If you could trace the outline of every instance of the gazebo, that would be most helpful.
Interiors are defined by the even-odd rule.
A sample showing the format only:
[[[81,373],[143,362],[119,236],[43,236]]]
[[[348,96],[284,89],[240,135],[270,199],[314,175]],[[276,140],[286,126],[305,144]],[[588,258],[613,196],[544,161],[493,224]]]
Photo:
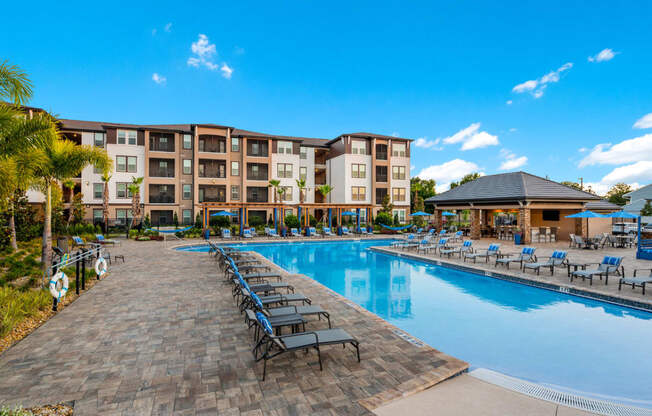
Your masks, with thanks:
[[[478,239],[483,235],[496,235],[498,217],[508,216],[515,219],[513,226],[523,233],[523,238],[526,243],[531,241],[531,229],[538,227],[547,227],[554,228],[558,239],[566,239],[570,233],[587,236],[587,224],[579,219],[567,219],[565,216],[587,209],[586,205],[591,203],[595,206],[599,205],[602,210],[611,212],[618,209],[608,203],[604,204],[599,196],[572,188],[550,180],[521,171],[502,174],[484,176],[427,199],[425,203],[435,208],[435,224],[439,229],[442,225],[442,212],[453,210],[469,210],[471,220],[470,235],[471,239]]]

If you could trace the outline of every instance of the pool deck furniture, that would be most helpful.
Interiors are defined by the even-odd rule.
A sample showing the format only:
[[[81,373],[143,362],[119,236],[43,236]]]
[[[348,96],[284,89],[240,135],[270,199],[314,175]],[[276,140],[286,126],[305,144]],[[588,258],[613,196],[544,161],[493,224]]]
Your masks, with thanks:
[[[291,228],[290,231],[290,236],[293,237],[301,237],[301,235],[297,228]]]
[[[243,230],[243,232],[242,237],[246,239],[249,238],[253,238],[252,230],[247,228]]]
[[[471,259],[472,257],[474,264],[478,258],[484,258],[487,263],[488,263],[490,256],[500,256],[500,244],[493,243],[486,250],[478,251],[471,253],[463,253],[463,260],[465,263],[467,258]]]
[[[342,228],[341,226],[342,230],[342,235],[352,235],[352,234],[348,228],[343,226]]]
[[[313,348],[317,351],[320,371],[324,371],[321,356],[320,347],[325,346],[342,344],[345,348],[348,343],[355,348],[358,362],[360,362],[359,342],[345,331],[341,329],[333,329],[321,330],[297,333],[286,335],[274,335],[273,329],[266,316],[259,312],[256,314],[258,323],[264,334],[262,338],[254,348],[253,352],[256,361],[264,360],[262,380],[264,381],[266,376],[266,369],[267,361],[277,356],[288,352],[308,349]]]
[[[589,269],[573,271],[570,277],[570,281],[572,282],[574,277],[575,278],[589,279],[591,285],[594,277],[597,276],[602,280],[603,275],[605,278],[605,285],[608,285],[608,278],[610,273],[614,274],[624,275],[624,269],[622,265],[622,257],[609,256],[605,256],[601,262],[597,264],[597,269]],[[619,268],[623,270],[621,274]]]
[[[463,242],[461,246],[445,248],[439,250],[440,256],[441,258],[445,254],[449,259],[452,255],[457,254],[461,257],[466,253],[473,253],[472,240],[468,240]]]
[[[223,228],[221,231],[221,235],[222,239],[230,239],[232,238],[231,234],[231,230],[226,228]]]
[[[292,333],[305,331],[305,325],[308,321],[300,314],[293,313],[293,314],[282,315],[273,317],[267,316],[268,319],[276,335],[282,335],[282,328],[286,327],[290,327]],[[249,329],[255,328],[254,335],[254,342],[257,343],[260,339],[261,334],[259,328],[256,324],[256,311],[249,309],[244,310],[245,323]]]
[[[555,250],[549,258],[548,256],[548,260],[544,262],[528,262],[524,263],[522,267],[523,271],[527,269],[531,269],[536,271],[539,276],[541,268],[549,268],[551,275],[554,275],[554,271],[555,267],[562,267],[566,262],[567,251]]]
[[[652,260],[652,239],[639,239],[637,247],[636,258],[642,260]]]
[[[324,227],[322,230],[322,236],[326,237],[327,236],[335,236],[335,235],[332,231],[330,227]]]
[[[519,269],[522,268],[524,262],[536,262],[537,258],[535,254],[536,248],[534,247],[524,247],[520,253],[514,258],[512,258],[512,255],[505,255],[502,257],[497,256],[495,266],[496,267],[500,264],[505,265],[508,270],[511,263],[519,263]]]
[[[621,277],[619,281],[619,285],[618,290],[621,290],[622,285],[631,285],[633,290],[637,287],[642,287],[642,294],[645,295],[646,285],[648,284],[652,284],[652,269],[635,269],[632,277]],[[637,271],[644,271],[649,273],[648,276],[637,277]]]
[[[95,235],[96,239],[95,242],[99,244],[106,245],[104,244],[117,245],[115,244],[119,245],[120,243],[119,241],[111,239],[105,239],[105,237],[101,234],[97,234]]]

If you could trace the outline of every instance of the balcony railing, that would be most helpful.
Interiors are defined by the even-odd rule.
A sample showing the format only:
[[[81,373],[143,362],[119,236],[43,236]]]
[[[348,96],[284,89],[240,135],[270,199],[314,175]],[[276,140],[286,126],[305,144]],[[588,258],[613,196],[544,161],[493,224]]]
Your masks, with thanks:
[[[377,152],[376,155],[376,159],[379,160],[387,160],[388,153],[386,152]]]
[[[173,196],[163,195],[150,195],[149,198],[149,203],[158,204],[163,204],[174,203],[175,201]]]
[[[174,169],[162,169],[156,168],[154,169],[150,169],[149,176],[152,177],[163,177],[172,178],[175,176],[174,171]]]

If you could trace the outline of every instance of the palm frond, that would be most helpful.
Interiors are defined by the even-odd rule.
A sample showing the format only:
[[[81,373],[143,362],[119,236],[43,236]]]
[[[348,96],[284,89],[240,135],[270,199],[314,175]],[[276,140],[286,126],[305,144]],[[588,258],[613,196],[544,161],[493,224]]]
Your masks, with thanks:
[[[18,105],[22,105],[31,99],[33,94],[32,88],[32,84],[28,77],[27,73],[22,70],[19,66],[11,64],[6,60],[0,63],[0,97],[4,97],[8,99],[12,102]]]
[[[58,136],[58,130],[54,119],[48,113],[36,113],[32,118],[28,118],[20,116],[8,119],[12,113],[12,109],[6,110],[7,106],[0,106],[0,154],[10,155],[15,153],[35,146],[39,146],[49,141]]]

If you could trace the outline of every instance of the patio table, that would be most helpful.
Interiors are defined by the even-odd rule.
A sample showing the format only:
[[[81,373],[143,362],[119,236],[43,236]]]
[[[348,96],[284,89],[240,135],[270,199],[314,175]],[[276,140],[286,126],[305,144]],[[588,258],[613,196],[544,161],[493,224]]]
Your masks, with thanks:
[[[580,267],[583,271],[584,270],[593,263],[573,262],[568,262],[567,265],[568,275],[569,279],[571,275],[571,267],[575,268],[574,269],[573,271],[577,271]]]

